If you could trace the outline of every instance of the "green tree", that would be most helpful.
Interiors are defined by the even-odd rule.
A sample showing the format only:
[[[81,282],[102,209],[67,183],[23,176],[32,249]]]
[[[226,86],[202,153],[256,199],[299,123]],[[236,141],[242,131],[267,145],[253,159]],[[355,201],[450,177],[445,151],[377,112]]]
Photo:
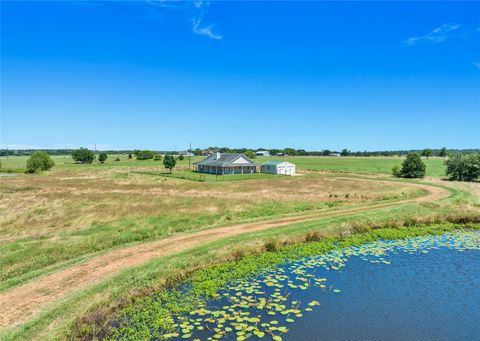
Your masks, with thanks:
[[[100,153],[98,157],[98,161],[103,164],[107,159],[108,157],[106,153],[102,152],[103,153]]]
[[[153,160],[156,161],[161,161],[162,159],[162,155],[158,153],[156,155],[155,153]]]
[[[438,156],[442,157],[446,157],[447,156],[447,152],[445,147],[444,147],[442,148],[441,148],[438,154]]]
[[[330,156],[331,155],[331,151],[327,149],[325,150],[323,150],[322,155],[325,156]]]
[[[480,176],[480,152],[475,154],[456,154],[445,161],[446,169],[446,173],[450,180],[466,181],[474,181],[479,180]]]
[[[128,153],[128,159],[132,159],[132,153]]]
[[[172,173],[172,169],[175,167],[176,163],[176,161],[174,157],[170,154],[166,154],[164,158],[163,165],[164,163],[165,168],[169,169],[170,171],[170,173]]]
[[[425,176],[426,166],[417,153],[410,153],[402,163],[402,168],[398,171],[397,176],[405,178],[421,178]]]
[[[91,164],[95,159],[95,157],[94,152],[86,148],[81,148],[77,149],[72,152],[72,157],[75,162],[84,164],[86,163]]]
[[[117,162],[120,161],[120,159],[121,158],[117,157],[115,158],[117,159],[113,160]]]
[[[351,153],[346,149],[343,149],[341,152],[341,156],[347,156]]]
[[[184,155],[182,154],[181,153],[178,157],[178,158],[180,161],[184,160]]]
[[[149,150],[138,150],[140,151],[136,151],[135,155],[137,160],[144,160],[153,159],[155,154],[155,153]]]
[[[285,148],[283,152],[285,156],[294,156],[296,154],[296,150],[293,148]]]
[[[193,154],[196,156],[200,156],[204,153],[203,152],[201,149],[197,148],[193,150]]]
[[[243,153],[247,158],[252,159],[256,157],[255,153],[251,150],[247,150]]]
[[[41,151],[37,151],[33,153],[27,161],[26,167],[28,173],[35,173],[48,170],[52,168],[55,164],[53,160],[51,158],[46,152]]]
[[[433,153],[431,149],[424,149],[422,152],[422,156],[424,156],[428,159]]]

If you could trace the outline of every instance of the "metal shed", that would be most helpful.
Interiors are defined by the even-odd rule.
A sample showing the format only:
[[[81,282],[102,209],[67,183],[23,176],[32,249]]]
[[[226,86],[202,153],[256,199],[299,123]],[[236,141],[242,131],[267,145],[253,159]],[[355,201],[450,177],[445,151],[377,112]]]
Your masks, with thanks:
[[[261,164],[261,172],[264,173],[276,174],[287,175],[295,175],[296,171],[296,167],[293,163],[285,161],[279,161],[271,160],[273,161],[268,161]]]

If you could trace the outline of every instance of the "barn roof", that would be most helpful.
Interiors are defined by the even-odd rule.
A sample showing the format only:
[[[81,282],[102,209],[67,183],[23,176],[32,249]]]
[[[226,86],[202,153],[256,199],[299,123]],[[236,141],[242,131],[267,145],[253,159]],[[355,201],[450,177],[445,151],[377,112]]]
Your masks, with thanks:
[[[217,159],[217,153],[214,153],[205,159],[193,164],[199,165],[212,166],[253,166],[256,164],[244,155],[240,153],[235,153],[231,154],[227,153],[221,153]],[[241,157],[242,157],[248,161],[245,163],[237,163],[233,164],[234,161]]]
[[[294,165],[295,164],[286,161],[276,160],[269,160],[271,161],[267,161],[261,164],[267,166],[271,165],[274,166],[284,163],[292,165]]]

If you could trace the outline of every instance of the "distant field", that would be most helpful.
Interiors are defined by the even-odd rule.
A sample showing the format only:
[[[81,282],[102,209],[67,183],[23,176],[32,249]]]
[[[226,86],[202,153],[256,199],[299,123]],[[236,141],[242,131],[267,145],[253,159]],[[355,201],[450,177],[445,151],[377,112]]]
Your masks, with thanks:
[[[295,163],[298,171],[305,170],[319,170],[371,174],[391,174],[392,168],[396,165],[400,165],[404,158],[402,157],[259,157],[253,160],[258,163],[274,159],[286,160]],[[85,169],[101,167],[103,168],[120,167],[152,167],[157,166],[163,168],[162,161],[128,159],[128,155],[122,155],[110,154],[105,164],[96,163],[88,165],[75,164],[70,155],[60,156],[52,156],[56,164],[56,169]],[[432,157],[429,159],[423,159],[427,166],[427,176],[440,177],[445,175],[444,158]],[[17,157],[0,157],[3,168],[24,168],[28,156],[19,156]],[[177,160],[177,165],[188,165],[188,157],[183,160]],[[204,157],[191,157],[191,163],[201,160]],[[113,161],[119,156],[120,161]]]
[[[391,174],[392,168],[396,165],[401,165],[404,157],[287,157],[280,158],[295,163],[298,169],[315,170],[342,171],[356,173],[383,174]],[[445,175],[444,159],[432,157],[428,159],[423,159],[427,167],[427,176],[441,177]],[[262,161],[269,159],[266,157],[260,157],[255,160]],[[270,159],[278,159],[274,157],[270,157]]]

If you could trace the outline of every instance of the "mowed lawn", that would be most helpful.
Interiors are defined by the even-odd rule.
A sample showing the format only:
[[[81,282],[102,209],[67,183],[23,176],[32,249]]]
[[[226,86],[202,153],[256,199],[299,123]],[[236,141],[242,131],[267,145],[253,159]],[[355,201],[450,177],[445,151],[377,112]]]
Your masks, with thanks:
[[[261,163],[269,160],[285,160],[295,163],[297,167],[297,173],[303,170],[312,171],[331,171],[370,174],[391,174],[393,166],[400,166],[405,157],[275,157],[258,157],[253,160],[257,163]],[[105,164],[96,163],[89,165],[83,165],[75,164],[70,155],[52,156],[56,164],[56,169],[68,170],[69,169],[87,169],[100,167],[104,168],[119,167],[150,167],[157,166],[163,169],[163,162],[161,161],[128,159],[128,155],[118,154],[110,154]],[[428,159],[422,158],[427,167],[426,176],[441,177],[445,175],[444,158],[432,157]],[[16,157],[1,157],[2,168],[24,168],[28,157],[26,156],[20,156]],[[177,160],[177,165],[186,167],[189,163],[188,157],[183,160]],[[192,157],[190,161],[192,163],[203,159],[203,157]],[[118,157],[121,161],[114,161]]]

